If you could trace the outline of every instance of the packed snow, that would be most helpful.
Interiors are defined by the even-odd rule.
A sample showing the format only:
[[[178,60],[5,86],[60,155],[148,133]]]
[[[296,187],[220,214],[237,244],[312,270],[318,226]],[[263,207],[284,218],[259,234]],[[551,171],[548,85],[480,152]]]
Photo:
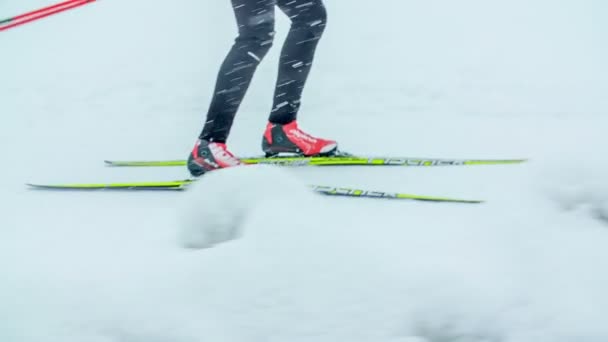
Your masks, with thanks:
[[[605,43],[607,5],[600,1],[405,1],[327,1],[329,20],[305,94],[299,120],[303,130],[338,140],[342,149],[359,154],[425,157],[529,158],[523,165],[436,168],[287,168],[247,166],[210,173],[184,193],[49,192],[28,190],[23,183],[169,180],[188,176],[184,168],[120,169],[103,167],[103,159],[185,159],[200,131],[218,67],[236,32],[229,2],[182,0],[170,2],[106,0],[0,33],[0,112],[0,153],[3,159],[0,181],[0,340],[15,342],[373,341],[408,342],[596,342],[608,340],[608,162],[605,157],[608,122],[608,48]],[[280,44],[288,28],[288,19],[278,16],[276,46],[261,64],[227,143],[239,155],[259,155],[262,132],[271,103]],[[308,192],[307,183],[487,200],[481,205],[447,204],[324,197]],[[50,4],[45,0],[0,2],[0,19]]]

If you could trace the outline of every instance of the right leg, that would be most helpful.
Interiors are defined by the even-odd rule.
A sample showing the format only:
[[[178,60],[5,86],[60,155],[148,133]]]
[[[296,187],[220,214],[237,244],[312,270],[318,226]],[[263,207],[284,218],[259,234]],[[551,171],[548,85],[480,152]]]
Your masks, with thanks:
[[[200,135],[201,139],[223,143],[226,141],[239,106],[243,99],[253,77],[255,70],[272,45],[274,34],[274,8],[277,0],[231,0],[238,27],[238,36],[221,66],[217,79],[213,97],[207,115],[205,125]]]

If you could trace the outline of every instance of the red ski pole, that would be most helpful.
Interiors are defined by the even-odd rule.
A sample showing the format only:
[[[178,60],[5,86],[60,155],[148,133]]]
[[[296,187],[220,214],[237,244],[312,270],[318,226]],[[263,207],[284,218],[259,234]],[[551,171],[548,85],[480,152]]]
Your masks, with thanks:
[[[13,17],[2,20],[0,20],[0,31],[1,31],[31,22],[40,19],[71,9],[78,7],[97,0],[68,0],[60,3],[29,12]]]

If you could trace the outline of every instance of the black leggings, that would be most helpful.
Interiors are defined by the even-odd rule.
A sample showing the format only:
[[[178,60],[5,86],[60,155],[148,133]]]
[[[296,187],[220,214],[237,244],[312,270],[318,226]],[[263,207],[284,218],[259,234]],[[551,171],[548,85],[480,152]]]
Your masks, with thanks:
[[[274,9],[277,5],[292,21],[291,27],[281,52],[278,76],[275,90],[273,107],[269,117],[269,122],[285,124],[296,119],[302,92],[313,61],[315,50],[326,24],[326,10],[321,0],[231,0],[238,27],[238,37],[224,61],[219,72],[214,93],[200,138],[211,141],[222,142],[226,141],[236,113],[244,97],[256,69],[272,45],[274,34]]]

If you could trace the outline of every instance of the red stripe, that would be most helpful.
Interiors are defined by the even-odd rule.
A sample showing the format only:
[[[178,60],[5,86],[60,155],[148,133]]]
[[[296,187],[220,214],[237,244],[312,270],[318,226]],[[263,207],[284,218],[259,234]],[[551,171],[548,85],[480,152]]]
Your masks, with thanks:
[[[82,0],[69,0],[49,6],[36,10],[19,15],[12,18],[10,19],[14,21],[17,20],[43,12],[49,11],[55,9],[55,8],[65,6],[71,3],[80,1]]]
[[[31,12],[18,16],[12,19],[20,18],[24,19],[22,20],[14,21],[9,24],[4,26],[0,26],[0,31],[1,31],[31,22],[40,19],[62,12],[68,10],[81,6],[88,3],[96,1],[97,0],[73,0],[51,6],[35,11]]]

